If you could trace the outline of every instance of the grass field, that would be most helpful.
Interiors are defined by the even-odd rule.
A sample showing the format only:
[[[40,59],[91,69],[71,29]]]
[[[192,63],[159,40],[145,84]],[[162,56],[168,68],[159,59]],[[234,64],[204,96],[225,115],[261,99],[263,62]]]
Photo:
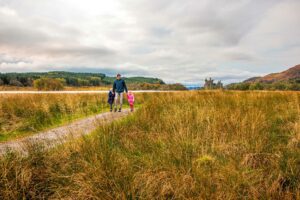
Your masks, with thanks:
[[[44,151],[42,146],[32,145],[29,150],[29,155],[25,157],[13,153],[9,153],[0,159],[0,199],[145,199],[300,199],[300,93],[292,92],[223,92],[193,92],[150,94],[144,94],[137,98],[143,99],[144,104],[135,114],[123,120],[99,127],[95,132],[88,136],[51,150]],[[16,104],[17,98],[11,99],[8,105]],[[92,100],[91,104],[98,108],[97,100]],[[65,97],[61,96],[63,103]]]
[[[64,87],[64,91],[96,91],[107,91],[111,88],[108,86],[99,87],[93,86],[95,87]],[[32,87],[22,87],[6,86],[0,86],[0,91],[39,91],[36,88]]]
[[[21,137],[64,124],[75,120],[106,111],[109,111],[107,101],[107,94],[0,94],[0,142],[1,142]],[[144,98],[138,98],[141,100]]]

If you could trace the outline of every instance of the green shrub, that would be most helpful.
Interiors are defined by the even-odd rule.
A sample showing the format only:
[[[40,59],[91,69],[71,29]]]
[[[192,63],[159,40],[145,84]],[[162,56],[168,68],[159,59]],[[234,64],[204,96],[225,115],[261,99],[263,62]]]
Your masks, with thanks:
[[[43,78],[42,78],[34,81],[34,87],[38,89],[39,90],[51,90],[55,91],[59,90],[63,90],[64,88],[65,81],[62,79]]]

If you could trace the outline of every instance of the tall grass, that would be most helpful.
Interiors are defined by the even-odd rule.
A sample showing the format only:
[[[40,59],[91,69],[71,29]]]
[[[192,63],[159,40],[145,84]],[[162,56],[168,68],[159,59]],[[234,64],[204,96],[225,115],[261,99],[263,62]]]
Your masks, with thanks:
[[[4,94],[0,95],[0,141],[8,140],[34,133],[50,127],[57,126],[73,120],[105,111],[108,111],[107,98],[107,94]]]
[[[300,199],[300,94],[289,92],[183,92],[173,93],[153,94],[135,114],[124,120],[100,127],[91,135],[49,151],[43,151],[35,146],[30,149],[29,157],[22,157],[10,152],[0,160],[0,199],[41,198],[64,199]]]

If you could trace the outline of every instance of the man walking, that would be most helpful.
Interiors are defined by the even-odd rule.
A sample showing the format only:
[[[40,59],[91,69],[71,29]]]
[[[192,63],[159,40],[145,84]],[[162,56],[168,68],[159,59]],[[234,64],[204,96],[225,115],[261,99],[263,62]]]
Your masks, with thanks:
[[[126,94],[128,92],[126,84],[124,80],[122,78],[121,80],[121,75],[119,74],[117,74],[116,80],[114,82],[113,87],[113,91],[115,95],[115,107],[114,111],[117,112],[118,107],[118,103],[120,105],[119,107],[119,111],[120,113],[122,109],[123,99],[123,94],[125,90]]]

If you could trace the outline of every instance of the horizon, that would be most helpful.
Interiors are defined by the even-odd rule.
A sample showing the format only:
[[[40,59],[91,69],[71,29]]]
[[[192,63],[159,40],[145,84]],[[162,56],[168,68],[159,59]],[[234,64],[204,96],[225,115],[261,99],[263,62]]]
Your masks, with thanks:
[[[214,77],[206,77],[203,79],[198,79],[201,81],[195,82],[168,82],[159,77],[147,76],[140,75],[136,76],[127,76],[123,74],[120,75],[125,78],[135,78],[139,77],[148,78],[155,78],[163,81],[164,83],[169,84],[176,84],[178,83],[183,85],[188,88],[194,88],[203,87],[206,79],[212,78],[215,81],[222,81],[223,84],[228,85],[234,83],[239,83],[247,80],[252,78],[263,77],[267,75],[280,73],[287,70],[299,65],[298,63],[296,66],[290,67],[287,68],[282,71],[278,72],[272,72],[268,74],[263,74],[260,76],[251,77],[247,77],[244,79],[238,82],[223,82],[222,80],[218,79],[214,79]],[[117,75],[115,74],[107,74],[103,72],[97,70],[87,71],[67,71],[61,70],[63,71],[37,71],[17,72],[0,72],[0,74],[13,73],[46,73],[57,72],[76,73],[85,73],[90,74],[88,73],[95,74],[103,74],[107,77],[114,77]]]
[[[99,72],[83,71],[48,71],[35,71],[17,72],[14,71],[10,72],[0,72],[0,74],[4,74],[15,73],[19,74],[20,73],[44,73],[59,72],[76,73],[84,73],[99,74],[103,74],[108,77],[114,77],[117,75],[115,74],[106,74],[100,71]],[[137,76],[128,76],[121,74],[122,76],[122,78],[134,78],[138,77],[149,78],[155,78],[159,79],[163,81],[167,84],[174,84],[178,83],[183,85],[186,86],[192,86],[190,87],[199,86],[203,86],[205,78],[199,82],[167,82],[164,80],[158,77],[145,76],[141,75]],[[212,77],[206,77],[209,78],[214,78]],[[203,83],[201,83],[202,81]]]
[[[184,85],[184,86],[189,88],[189,87],[193,88],[198,87],[202,87],[204,84],[205,79],[211,78],[215,81],[220,81],[211,77],[207,77],[204,79],[198,82],[167,82],[164,80],[158,77],[144,76],[143,75],[137,76],[128,76],[120,74],[122,75],[122,78],[135,78],[139,77],[148,78],[155,78],[163,81],[164,83],[169,84],[180,84]],[[19,72],[14,72],[14,71],[12,72],[0,72],[0,74],[6,74],[13,73],[11,74],[17,73],[15,74],[30,73],[45,73],[58,72],[75,73],[85,73],[90,74],[88,73],[95,74],[103,74],[107,77],[115,77],[115,74],[106,74],[102,72],[97,72],[83,71],[77,72],[79,71],[37,71],[39,72],[35,71]],[[225,84],[229,84],[231,83],[227,83]]]
[[[54,0],[50,2],[30,0],[26,1],[16,0],[0,0],[0,72],[35,72],[62,71],[96,73],[103,73],[109,76],[120,73],[127,77],[134,77],[138,76],[158,78],[167,83],[198,84],[203,83],[205,78],[211,77],[216,80],[220,80],[225,84],[240,82],[249,78],[282,71],[299,64],[298,58],[300,54],[300,12],[300,2],[296,0],[281,0],[253,1],[245,0],[225,1],[193,0],[186,2],[181,1],[159,0],[150,1],[142,0],[119,0],[105,1],[87,0],[83,2],[76,0]]]

